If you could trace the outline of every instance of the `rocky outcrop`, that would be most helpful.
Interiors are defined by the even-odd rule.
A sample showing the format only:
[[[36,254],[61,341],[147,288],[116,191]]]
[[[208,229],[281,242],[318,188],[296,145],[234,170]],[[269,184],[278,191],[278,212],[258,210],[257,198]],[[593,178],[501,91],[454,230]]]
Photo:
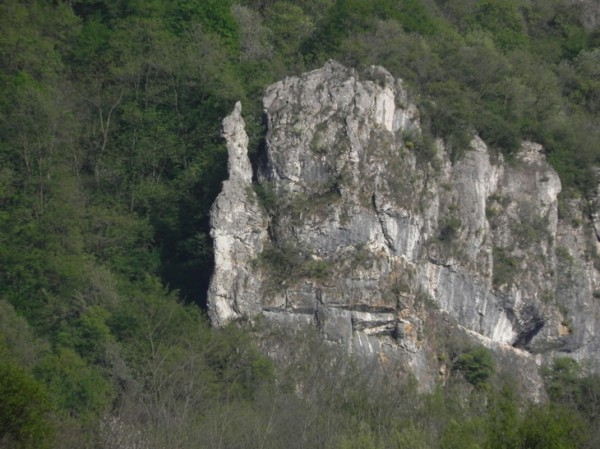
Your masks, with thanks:
[[[402,360],[424,379],[434,379],[440,368],[435,353],[445,344],[439,330],[455,328],[529,369],[545,357],[564,352],[580,359],[598,358],[600,343],[595,338],[600,321],[599,278],[593,263],[596,257],[590,238],[596,238],[585,217],[558,218],[559,179],[537,144],[525,142],[515,159],[507,163],[476,136],[462,158],[452,163],[442,141],[429,142],[421,134],[419,114],[403,85],[382,68],[372,67],[360,74],[331,61],[321,69],[279,82],[268,88],[263,102],[268,124],[265,153],[253,175],[247,156],[247,141],[239,104],[223,125],[229,153],[229,177],[212,210],[212,234],[215,244],[215,271],[209,293],[209,313],[217,326],[235,318],[260,316],[286,327],[315,325],[326,339],[344,345],[351,353],[383,355]]]
[[[215,325],[222,326],[233,319],[247,315],[251,316],[261,312],[260,282],[254,274],[253,263],[261,253],[267,240],[267,220],[257,202],[252,186],[252,170],[248,155],[248,137],[245,130],[245,125],[241,115],[241,105],[238,101],[233,111],[223,122],[223,136],[227,142],[229,179],[223,183],[222,191],[218,196],[211,210],[211,236],[214,242],[215,268],[208,294],[210,298],[208,305],[211,319]]]

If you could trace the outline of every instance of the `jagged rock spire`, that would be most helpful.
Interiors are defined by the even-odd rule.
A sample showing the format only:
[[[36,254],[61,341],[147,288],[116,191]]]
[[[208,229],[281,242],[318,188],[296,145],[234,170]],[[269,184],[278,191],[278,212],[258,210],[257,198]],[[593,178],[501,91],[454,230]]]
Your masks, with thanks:
[[[234,110],[223,120],[222,127],[222,137],[226,139],[228,154],[228,166],[229,180],[238,180],[246,184],[252,183],[252,168],[248,156],[248,137],[245,128],[245,123],[241,115],[242,107],[241,102],[238,101],[235,105]]]
[[[257,283],[256,275],[248,271],[252,262],[262,250],[266,235],[266,219],[251,187],[252,179],[252,169],[248,156],[248,138],[241,112],[241,103],[237,102],[232,113],[223,120],[222,136],[225,138],[228,151],[228,167],[229,179],[223,183],[222,189],[211,209],[211,234],[214,244],[215,268],[208,293],[208,303],[209,315],[214,325],[221,326],[240,316],[254,313],[258,299],[251,287]],[[243,293],[244,302],[239,301]]]

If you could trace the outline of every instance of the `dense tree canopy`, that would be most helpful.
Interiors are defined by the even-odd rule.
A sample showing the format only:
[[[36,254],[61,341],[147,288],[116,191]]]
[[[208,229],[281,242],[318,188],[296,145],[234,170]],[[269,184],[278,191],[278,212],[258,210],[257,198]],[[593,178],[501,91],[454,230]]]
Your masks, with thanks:
[[[213,261],[207,214],[226,174],[226,153],[219,135],[220,123],[236,101],[242,100],[252,144],[258,147],[263,131],[260,100],[264,87],[283,76],[314,68],[330,57],[358,67],[379,63],[406,81],[421,111],[427,136],[444,137],[455,158],[463,154],[474,131],[509,158],[525,138],[541,142],[566,187],[564,195],[586,195],[597,185],[595,166],[600,159],[600,30],[583,16],[583,4],[564,0],[174,0],[5,0],[0,5],[0,444],[5,447],[294,447],[378,448],[383,447],[550,447],[540,429],[551,428],[554,447],[593,447],[600,436],[592,424],[598,417],[598,400],[589,405],[581,397],[598,396],[599,381],[560,363],[548,374],[551,405],[531,408],[490,388],[472,388],[468,405],[454,399],[452,388],[420,397],[409,384],[401,391],[387,392],[384,373],[376,386],[349,360],[341,371],[326,371],[319,394],[300,397],[293,390],[314,376],[306,362],[325,348],[300,350],[295,371],[273,366],[237,328],[211,331],[202,313]],[[494,374],[485,352],[474,350],[457,357],[452,385],[486,385]],[[401,412],[411,403],[413,415]]]

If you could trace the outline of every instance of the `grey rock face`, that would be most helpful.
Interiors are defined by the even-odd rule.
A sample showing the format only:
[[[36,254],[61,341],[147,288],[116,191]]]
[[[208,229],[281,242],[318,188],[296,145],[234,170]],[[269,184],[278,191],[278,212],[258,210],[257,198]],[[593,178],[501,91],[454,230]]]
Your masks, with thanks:
[[[252,170],[247,151],[248,141],[244,122],[241,116],[241,105],[238,101],[234,110],[223,122],[223,136],[227,141],[229,179],[223,183],[222,191],[218,196],[211,210],[211,236],[214,242],[215,269],[209,290],[209,315],[214,324],[221,326],[233,319],[256,314],[262,310],[261,298],[258,294],[260,281],[254,273],[252,263],[262,251],[267,238],[267,220],[258,204],[256,196],[252,188]]]
[[[268,88],[263,102],[268,123],[265,158],[256,175],[268,201],[261,206],[252,187],[252,171],[247,156],[247,139],[238,104],[223,126],[229,152],[229,177],[212,210],[212,233],[215,243],[216,268],[209,292],[209,313],[216,326],[235,318],[261,316],[283,326],[316,325],[326,339],[344,345],[351,353],[392,357],[403,360],[426,382],[438,376],[439,367],[430,352],[435,351],[433,315],[492,348],[505,359],[518,360],[525,369],[562,351],[581,359],[599,357],[600,342],[594,339],[600,322],[600,300],[593,297],[600,281],[590,257],[589,242],[596,235],[582,216],[579,226],[558,218],[559,177],[544,159],[541,146],[525,141],[515,161],[507,164],[476,136],[462,158],[452,164],[441,140],[429,145],[421,136],[419,115],[402,83],[377,66],[361,74],[330,61],[321,69],[279,82]]]

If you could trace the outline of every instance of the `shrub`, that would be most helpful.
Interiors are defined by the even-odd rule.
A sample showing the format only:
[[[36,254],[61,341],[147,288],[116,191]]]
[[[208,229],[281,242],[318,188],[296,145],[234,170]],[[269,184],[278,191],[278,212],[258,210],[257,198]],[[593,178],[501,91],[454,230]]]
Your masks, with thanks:
[[[483,388],[487,386],[487,382],[494,373],[495,369],[494,361],[490,350],[483,347],[478,347],[460,355],[456,360],[454,364],[454,369],[462,372],[464,376],[465,380],[477,388]]]
[[[319,279],[325,279],[328,275],[330,271],[330,265],[326,261],[322,260],[309,260],[302,265],[301,273],[300,274],[307,277]]]
[[[289,281],[293,281],[301,278],[325,279],[329,274],[330,270],[330,263],[324,260],[315,259],[306,251],[293,244],[287,243],[278,245],[274,245],[264,250],[258,257],[258,264],[269,273],[268,289],[277,289],[284,285]]]
[[[277,203],[277,196],[275,190],[273,186],[270,182],[264,182],[260,184],[253,184],[252,187],[258,199],[260,206],[267,212],[272,212],[276,209]]]
[[[494,260],[493,275],[493,284],[495,288],[511,283],[517,271],[519,263],[519,258],[512,256],[510,256],[507,250],[503,248],[496,247],[493,251]]]
[[[521,447],[533,449],[572,449],[584,447],[584,439],[583,432],[585,425],[581,418],[578,414],[567,408],[556,404],[534,406],[529,409],[519,430],[519,438],[521,442]]]
[[[443,221],[440,229],[439,240],[445,243],[448,243],[454,240],[457,236],[460,229],[462,225],[462,221],[458,218],[454,217],[448,217]]]
[[[0,335],[0,446],[4,447],[31,448],[47,448],[52,447],[54,430],[51,425],[48,416],[51,410],[51,404],[43,385],[12,359],[4,345],[4,342]]]

